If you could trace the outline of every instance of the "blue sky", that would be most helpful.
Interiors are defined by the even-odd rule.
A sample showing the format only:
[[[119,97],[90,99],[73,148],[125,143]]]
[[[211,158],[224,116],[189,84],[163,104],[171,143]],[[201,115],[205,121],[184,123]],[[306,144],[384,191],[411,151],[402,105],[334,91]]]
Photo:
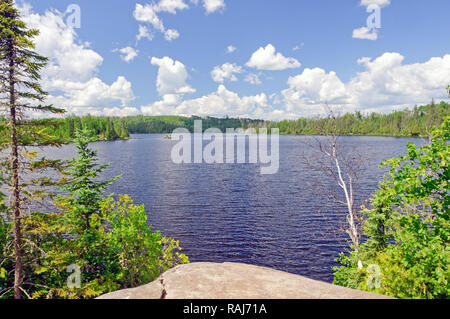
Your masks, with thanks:
[[[274,119],[293,118],[320,114],[324,103],[339,105],[349,112],[356,110],[386,112],[428,102],[433,98],[446,100],[445,88],[450,82],[450,44],[448,40],[450,2],[446,0],[276,0],[166,0],[144,1],[104,0],[18,0],[24,19],[30,26],[41,29],[36,49],[53,61],[43,76],[44,85],[50,92],[49,102],[66,108],[70,113],[104,115],[164,114],[234,116]],[[367,30],[367,19],[376,11],[366,12],[373,5],[379,7],[381,28]],[[71,3],[80,7],[80,28],[72,27],[68,21],[74,12],[65,12]],[[139,27],[147,33],[138,39]]]

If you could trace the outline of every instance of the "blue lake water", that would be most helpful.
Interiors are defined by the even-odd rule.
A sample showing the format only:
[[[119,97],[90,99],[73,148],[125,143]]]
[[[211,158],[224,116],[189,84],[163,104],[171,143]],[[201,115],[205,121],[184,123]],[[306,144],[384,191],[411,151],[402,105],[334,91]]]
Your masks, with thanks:
[[[265,266],[330,282],[334,276],[330,267],[336,265],[335,259],[347,246],[347,237],[339,230],[345,221],[345,208],[334,203],[327,193],[319,194],[311,189],[310,181],[324,178],[321,173],[310,169],[301,160],[302,156],[308,156],[310,151],[303,142],[305,137],[289,136],[280,136],[280,167],[278,173],[273,175],[262,175],[258,164],[174,164],[171,159],[171,150],[176,142],[165,139],[163,135],[133,135],[134,139],[126,141],[100,142],[92,144],[98,151],[101,162],[111,164],[104,177],[123,175],[109,190],[113,193],[130,195],[137,204],[145,204],[153,229],[161,231],[163,235],[176,238],[192,262],[206,261],[217,262],[239,262]],[[342,137],[344,145],[355,147],[369,159],[368,168],[362,177],[357,196],[360,201],[369,198],[386,170],[377,167],[383,159],[405,154],[407,142],[424,143],[422,139],[414,139],[379,137]],[[73,144],[57,149],[46,149],[46,155],[56,158],[66,158],[75,156]]]

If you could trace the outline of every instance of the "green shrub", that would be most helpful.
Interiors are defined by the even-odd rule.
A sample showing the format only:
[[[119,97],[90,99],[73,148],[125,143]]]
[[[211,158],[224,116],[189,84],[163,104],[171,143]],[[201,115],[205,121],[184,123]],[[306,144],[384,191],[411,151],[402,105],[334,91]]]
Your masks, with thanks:
[[[387,160],[382,164],[390,166],[389,176],[384,179],[376,193],[371,199],[372,209],[362,209],[366,216],[364,233],[368,238],[358,251],[353,251],[347,256],[341,255],[339,259],[342,266],[335,268],[335,283],[349,287],[373,291],[400,298],[448,298],[450,294],[450,247],[449,243],[450,233],[450,190],[449,186],[450,174],[449,164],[450,152],[448,141],[450,137],[450,117],[446,117],[441,127],[432,131],[431,143],[419,148],[412,143],[407,146],[408,153],[404,156]],[[373,274],[367,270],[371,264],[379,269],[379,285],[372,285]],[[358,265],[358,260],[362,261],[363,265]]]
[[[87,131],[78,131],[75,140],[79,157],[69,161],[69,168],[62,180],[62,189],[66,192],[55,199],[55,203],[60,209],[60,213],[34,212],[22,220],[24,280],[22,287],[24,294],[31,298],[91,298],[120,289],[130,288],[145,284],[154,280],[163,272],[179,264],[189,262],[188,258],[181,252],[178,242],[171,238],[164,238],[159,231],[153,232],[152,227],[147,225],[147,215],[144,206],[136,206],[128,195],[120,195],[117,201],[110,195],[105,197],[104,191],[115,179],[102,181],[100,176],[107,165],[97,165],[97,153],[87,147],[92,139]],[[0,297],[9,298],[12,292],[14,264],[11,241],[12,237],[11,226],[0,217]],[[79,286],[69,286],[77,272],[67,272],[71,270],[79,270]]]

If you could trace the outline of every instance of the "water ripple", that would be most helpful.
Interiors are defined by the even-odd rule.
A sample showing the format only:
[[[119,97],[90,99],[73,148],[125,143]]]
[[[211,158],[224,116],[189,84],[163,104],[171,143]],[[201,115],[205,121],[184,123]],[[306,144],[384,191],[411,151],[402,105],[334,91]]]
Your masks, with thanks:
[[[317,196],[309,189],[308,182],[321,175],[308,169],[298,160],[305,150],[300,137],[280,136],[280,169],[278,174],[261,176],[258,165],[175,165],[169,160],[173,141],[165,140],[162,135],[139,135],[135,140],[94,144],[102,161],[111,165],[105,173],[108,177],[124,174],[109,190],[117,194],[128,194],[139,204],[145,204],[153,228],[161,231],[165,235],[177,238],[191,261],[207,261],[218,262],[231,261],[261,265],[326,281],[332,281],[331,266],[336,265],[334,260],[347,244],[347,237],[339,231],[346,209],[334,206],[326,196]],[[343,138],[344,143],[358,146],[362,152],[371,155],[370,168],[362,178],[359,198],[367,199],[377,186],[379,180],[385,171],[377,167],[382,159],[404,154],[406,143],[419,140],[373,137]],[[73,146],[66,146],[61,149],[47,149],[47,155],[62,158],[74,156]]]

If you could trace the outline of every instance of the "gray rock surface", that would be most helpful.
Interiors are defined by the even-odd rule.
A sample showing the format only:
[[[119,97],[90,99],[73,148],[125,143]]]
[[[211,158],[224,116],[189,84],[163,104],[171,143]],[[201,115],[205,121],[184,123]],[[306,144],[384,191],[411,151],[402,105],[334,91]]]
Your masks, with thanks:
[[[327,283],[310,279],[305,277],[263,267],[234,263],[190,263],[192,264],[181,265],[166,272],[153,282],[140,287],[118,291],[101,296],[97,299],[378,299],[387,297],[381,295],[340,287]]]

